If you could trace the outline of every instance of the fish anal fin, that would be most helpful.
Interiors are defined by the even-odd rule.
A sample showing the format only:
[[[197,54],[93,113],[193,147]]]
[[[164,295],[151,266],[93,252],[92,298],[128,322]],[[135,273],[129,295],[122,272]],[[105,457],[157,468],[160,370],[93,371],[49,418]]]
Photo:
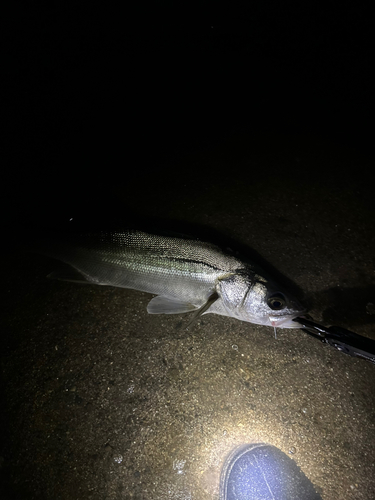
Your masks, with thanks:
[[[63,281],[78,283],[90,284],[94,283],[85,278],[80,272],[75,269],[71,267],[65,267],[52,272],[46,277],[50,279],[55,279]]]

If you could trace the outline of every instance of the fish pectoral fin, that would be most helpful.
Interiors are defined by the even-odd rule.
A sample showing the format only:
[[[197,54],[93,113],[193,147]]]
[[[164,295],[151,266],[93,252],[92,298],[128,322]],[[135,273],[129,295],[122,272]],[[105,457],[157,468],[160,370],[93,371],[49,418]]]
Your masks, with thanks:
[[[187,328],[200,316],[206,312],[211,306],[219,297],[218,293],[215,290],[208,298],[206,302],[199,308],[195,311],[186,327]]]
[[[155,297],[148,303],[147,308],[147,312],[150,314],[176,314],[189,312],[195,310],[196,306],[188,302],[172,297],[162,296],[160,295]]]
[[[47,275],[47,278],[52,279],[57,279],[63,281],[73,282],[77,283],[92,284],[93,282],[88,280],[78,271],[76,269],[67,267],[67,268],[63,267],[65,268],[54,271]]]

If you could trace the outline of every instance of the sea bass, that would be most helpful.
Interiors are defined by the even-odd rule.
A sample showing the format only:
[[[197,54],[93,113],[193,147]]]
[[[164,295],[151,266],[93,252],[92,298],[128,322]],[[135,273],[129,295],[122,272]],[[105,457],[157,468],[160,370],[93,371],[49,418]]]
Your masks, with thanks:
[[[66,239],[61,242],[47,245],[41,253],[60,260],[70,265],[75,271],[73,276],[52,273],[50,277],[74,281],[133,289],[155,294],[147,306],[148,314],[175,314],[193,311],[192,320],[203,314],[212,313],[235,318],[247,322],[281,328],[300,328],[292,319],[306,312],[299,302],[255,265],[241,260],[223,251],[215,245],[197,240],[180,238],[172,236],[160,236],[134,230],[130,231],[81,235],[72,240]]]

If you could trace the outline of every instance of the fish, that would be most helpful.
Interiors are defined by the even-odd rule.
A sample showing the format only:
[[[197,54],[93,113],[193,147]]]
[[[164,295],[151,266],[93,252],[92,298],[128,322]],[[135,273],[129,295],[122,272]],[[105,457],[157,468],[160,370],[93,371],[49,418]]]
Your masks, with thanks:
[[[147,313],[152,314],[170,314],[193,313],[187,327],[201,315],[210,313],[234,318],[250,323],[280,328],[300,328],[293,319],[302,315],[306,310],[297,299],[271,278],[258,266],[220,249],[214,244],[189,237],[151,234],[137,230],[127,230],[120,232],[109,232],[80,234],[71,239],[66,237],[57,242],[47,244],[40,253],[59,260],[69,265],[72,272],[53,272],[48,277],[69,281],[102,285],[131,289],[154,294],[147,306]]]

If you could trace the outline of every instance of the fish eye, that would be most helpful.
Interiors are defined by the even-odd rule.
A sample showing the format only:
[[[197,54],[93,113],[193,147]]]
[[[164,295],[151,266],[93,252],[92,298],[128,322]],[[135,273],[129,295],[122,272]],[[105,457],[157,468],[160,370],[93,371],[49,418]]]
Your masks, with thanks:
[[[272,310],[279,310],[283,308],[286,304],[286,300],[284,295],[282,293],[278,292],[270,296],[267,301],[269,306]]]

